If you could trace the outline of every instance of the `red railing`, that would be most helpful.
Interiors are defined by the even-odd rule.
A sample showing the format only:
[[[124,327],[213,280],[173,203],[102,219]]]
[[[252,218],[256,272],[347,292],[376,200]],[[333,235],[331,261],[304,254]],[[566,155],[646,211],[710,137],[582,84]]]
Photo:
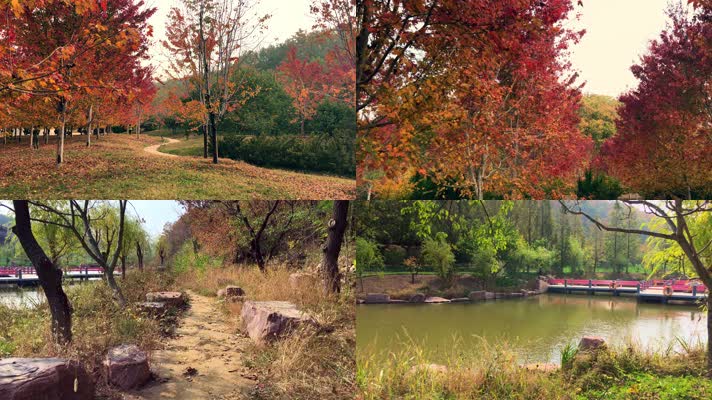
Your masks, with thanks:
[[[652,288],[664,289],[666,287],[670,287],[673,292],[694,293],[703,293],[708,292],[708,288],[700,282],[691,280],[661,280],[643,281],[621,280],[596,280],[574,279],[549,279],[548,284],[553,285],[580,286],[622,288],[636,288],[640,287],[641,290]]]

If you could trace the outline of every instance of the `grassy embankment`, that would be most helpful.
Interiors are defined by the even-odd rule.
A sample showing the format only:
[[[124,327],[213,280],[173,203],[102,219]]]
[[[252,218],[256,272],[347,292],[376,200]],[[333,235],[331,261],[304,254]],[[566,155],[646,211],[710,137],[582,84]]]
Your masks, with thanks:
[[[264,301],[271,300],[292,302],[315,318],[319,327],[307,326],[283,339],[262,347],[247,348],[244,354],[248,359],[244,363],[261,376],[260,382],[266,382],[255,396],[265,399],[293,398],[306,399],[337,399],[352,398],[355,391],[355,310],[353,294],[348,287],[340,296],[325,295],[320,282],[316,280],[294,290],[289,283],[290,270],[279,267],[270,267],[264,275],[256,267],[216,266],[181,271],[177,274],[176,283],[181,289],[188,289],[207,296],[216,296],[217,291],[228,285],[237,285],[244,289],[248,299]],[[240,329],[240,319],[241,303],[224,302],[221,306],[236,330]]]
[[[486,346],[484,351],[478,348],[477,353],[454,345],[445,368],[429,366],[423,350],[414,345],[406,351],[392,355],[386,360],[380,360],[359,354],[357,376],[360,392],[356,399],[366,400],[385,399],[463,399],[502,400],[506,399],[537,400],[636,400],[640,399],[659,400],[702,400],[712,398],[712,380],[705,377],[705,358],[703,347],[685,347],[682,352],[673,350],[674,346],[653,352],[632,346],[595,353],[577,354],[572,346],[562,352],[562,369],[524,368],[516,362],[517,357],[502,346]]]
[[[182,157],[172,158],[149,154],[143,148],[161,143],[161,139],[155,136],[143,135],[139,138],[122,134],[112,134],[93,142],[92,147],[86,148],[83,137],[75,137],[67,141],[65,149],[65,162],[60,169],[56,167],[54,136],[46,146],[43,141],[39,150],[31,150],[27,138],[23,143],[9,142],[5,145],[0,144],[0,190],[6,197],[67,199],[74,198],[114,199],[119,198],[163,199],[169,198],[210,199],[260,198],[265,199],[298,199],[351,198],[355,192],[356,180],[320,175],[299,173],[258,167],[242,162],[224,159],[217,166],[202,157]]]
[[[73,308],[73,342],[67,346],[59,346],[53,343],[50,326],[50,313],[47,303],[43,301],[33,308],[13,309],[0,305],[0,357],[58,357],[71,359],[82,363],[98,384],[98,392],[110,398],[118,397],[117,393],[105,385],[104,381],[101,377],[101,363],[109,348],[122,344],[135,344],[146,351],[155,350],[161,345],[162,338],[171,327],[139,314],[132,304],[145,300],[145,293],[169,289],[172,285],[170,276],[151,272],[130,271],[124,280],[119,278],[118,282],[129,304],[126,310],[122,309],[113,302],[111,292],[105,282],[99,281],[68,286],[65,288]]]

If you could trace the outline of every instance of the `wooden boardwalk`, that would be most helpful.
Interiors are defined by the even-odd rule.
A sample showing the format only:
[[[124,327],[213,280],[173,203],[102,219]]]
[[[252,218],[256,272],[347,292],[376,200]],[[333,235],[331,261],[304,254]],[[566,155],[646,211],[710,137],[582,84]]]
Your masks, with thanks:
[[[609,294],[615,296],[625,295],[636,296],[639,301],[651,301],[665,303],[669,301],[695,303],[707,298],[709,291],[701,282],[686,280],[671,280],[665,281],[661,280],[647,281],[603,280],[561,279],[549,279],[547,291],[553,293],[575,294],[576,293],[594,295],[601,293]]]

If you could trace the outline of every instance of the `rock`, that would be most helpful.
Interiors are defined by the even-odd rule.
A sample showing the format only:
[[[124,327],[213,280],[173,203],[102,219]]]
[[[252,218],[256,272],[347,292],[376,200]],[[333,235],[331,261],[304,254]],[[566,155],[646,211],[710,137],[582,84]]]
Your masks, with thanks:
[[[471,292],[470,292],[468,298],[472,301],[479,301],[486,300],[486,292],[484,291],[473,291]]]
[[[606,342],[602,337],[592,336],[584,336],[579,343],[578,348],[580,352],[603,350],[607,348]]]
[[[485,292],[485,300],[492,300],[496,299],[495,293],[491,292]]]
[[[108,383],[124,390],[130,390],[140,387],[150,380],[151,376],[147,354],[135,345],[121,345],[110,349],[103,363],[104,373]]]
[[[424,294],[420,293],[415,293],[417,294],[412,295],[409,300],[410,303],[422,303],[425,301],[426,297]]]
[[[291,303],[282,301],[247,301],[242,305],[241,318],[243,327],[253,341],[260,343],[270,340],[274,340],[287,334],[291,331],[304,324],[316,324],[314,320],[305,313],[297,309],[295,305]]]
[[[455,303],[459,303],[470,302],[470,300],[468,297],[464,297],[462,298],[456,298],[450,299],[450,302]]]
[[[437,303],[450,303],[450,300],[440,297],[427,297],[424,301],[424,303],[436,304]]]
[[[389,304],[397,304],[408,303],[408,301],[396,299],[391,299],[389,302]]]
[[[377,304],[388,303],[390,300],[390,296],[386,294],[381,294],[369,293],[364,300],[365,305],[366,304]]]
[[[524,294],[520,292],[513,292],[515,293],[510,293],[509,292],[508,297],[513,298],[519,298],[524,296]]]
[[[225,295],[228,297],[236,297],[245,296],[245,292],[242,288],[235,286],[227,286],[225,289]]]
[[[317,280],[317,278],[314,274],[299,272],[290,274],[289,279],[289,284],[292,289],[297,289],[301,288],[314,286]]]
[[[143,302],[136,304],[138,311],[148,316],[153,317],[162,317],[167,311],[167,307],[165,303],[159,302]]]
[[[540,293],[544,293],[548,291],[548,289],[549,285],[547,281],[543,279],[539,279],[538,282],[538,290]]]
[[[146,294],[146,298],[148,302],[158,302],[165,303],[168,307],[175,308],[180,308],[184,307],[187,303],[186,299],[183,293],[179,292],[151,292]]]
[[[78,363],[68,360],[53,358],[8,358],[0,360],[0,399],[7,400],[32,400],[36,399],[51,400],[89,400],[94,399],[94,383],[83,367]]]

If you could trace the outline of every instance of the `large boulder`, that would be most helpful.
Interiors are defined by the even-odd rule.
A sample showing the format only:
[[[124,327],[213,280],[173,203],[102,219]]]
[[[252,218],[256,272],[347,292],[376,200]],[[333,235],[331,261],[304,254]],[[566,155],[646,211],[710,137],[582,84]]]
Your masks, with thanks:
[[[438,303],[450,303],[450,300],[440,297],[429,297],[425,299],[424,303],[429,303],[433,304]]]
[[[548,289],[549,285],[547,280],[543,279],[540,278],[537,282],[537,288],[539,293],[544,293],[548,291]]]
[[[37,399],[50,400],[89,400],[94,398],[94,382],[86,371],[80,364],[68,360],[53,358],[8,358],[0,360],[0,399],[7,400],[33,400]]]
[[[410,303],[422,303],[425,301],[426,297],[424,294],[420,293],[416,293],[412,295],[409,300]]]
[[[364,304],[382,304],[389,303],[390,301],[390,296],[386,294],[383,294],[369,293],[364,300]]]
[[[165,315],[168,309],[167,305],[162,302],[142,302],[136,304],[138,311],[147,316],[152,317],[157,317],[159,318]]]
[[[146,300],[149,302],[154,302],[165,303],[168,307],[175,308],[180,308],[184,307],[187,303],[186,297],[183,293],[179,292],[151,292],[146,294]]]
[[[151,376],[147,354],[134,345],[123,345],[110,349],[103,363],[104,373],[108,383],[124,390],[130,390],[140,387],[150,380]]]
[[[267,341],[276,339],[285,335],[302,325],[307,324],[315,324],[315,321],[307,314],[297,309],[295,305],[291,303],[282,301],[247,301],[242,305],[241,318],[243,327],[252,340],[258,343],[263,343]]]
[[[468,298],[472,301],[481,301],[486,300],[486,292],[484,291],[473,291],[471,292],[470,292]]]
[[[578,348],[579,352],[590,352],[607,349],[606,341],[601,337],[593,336],[584,336],[579,343]]]

